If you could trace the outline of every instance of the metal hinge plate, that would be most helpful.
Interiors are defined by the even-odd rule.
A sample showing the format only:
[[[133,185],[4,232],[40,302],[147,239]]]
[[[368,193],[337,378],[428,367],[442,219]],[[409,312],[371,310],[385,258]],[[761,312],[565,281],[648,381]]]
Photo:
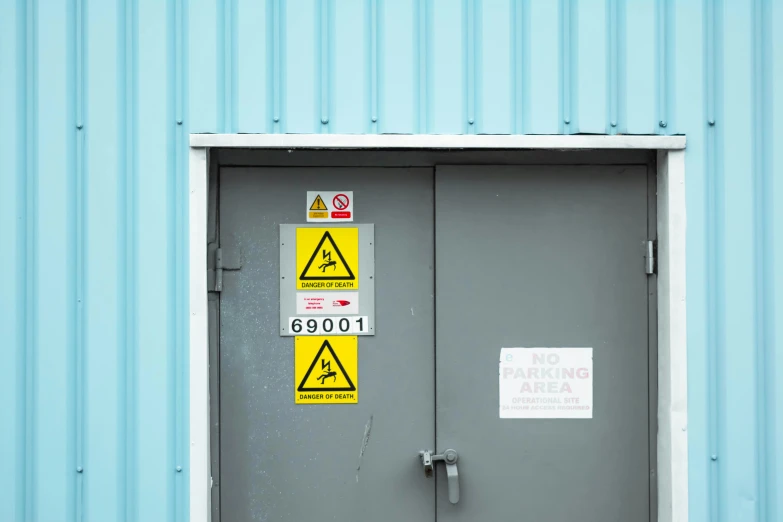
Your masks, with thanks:
[[[655,274],[657,270],[657,265],[656,261],[657,253],[657,241],[653,240],[647,240],[646,245],[645,264],[646,274],[651,275]]]
[[[223,246],[215,250],[215,269],[208,271],[208,288],[214,292],[221,292],[223,288],[223,272],[226,270],[240,270],[242,264],[240,248],[227,247]]]

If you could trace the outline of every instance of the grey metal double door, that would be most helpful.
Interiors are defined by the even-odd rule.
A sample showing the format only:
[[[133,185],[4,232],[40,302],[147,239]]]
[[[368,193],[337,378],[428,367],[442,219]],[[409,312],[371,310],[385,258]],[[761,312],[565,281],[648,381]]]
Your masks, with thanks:
[[[503,520],[570,522],[647,521],[654,512],[654,419],[650,360],[654,359],[644,245],[651,232],[647,166],[472,166],[419,168],[222,168],[219,177],[219,242],[242,250],[242,270],[225,272],[220,297],[219,349],[215,357],[219,409],[213,431],[214,513],[222,521],[456,521]],[[303,222],[305,190],[354,190],[356,222],[375,223],[376,335],[359,339],[358,405],[295,405],[293,398],[293,339],[278,335],[278,224]],[[593,414],[591,419],[499,419],[498,358],[502,347],[574,347],[593,347]],[[457,449],[461,496],[458,504],[449,503],[445,468],[437,463],[435,477],[426,479],[418,451]]]

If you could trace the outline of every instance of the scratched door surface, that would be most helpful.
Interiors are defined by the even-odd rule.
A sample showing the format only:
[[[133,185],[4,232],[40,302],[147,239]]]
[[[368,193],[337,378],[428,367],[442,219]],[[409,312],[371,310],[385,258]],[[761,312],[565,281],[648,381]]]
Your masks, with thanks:
[[[467,166],[436,168],[436,313],[437,451],[457,450],[461,497],[457,505],[449,504],[444,466],[438,465],[437,517],[439,522],[511,521],[560,522],[640,522],[649,520],[651,472],[650,452],[648,334],[648,277],[645,271],[643,244],[648,237],[648,183],[646,166],[542,166],[508,167]],[[593,347],[593,419],[499,419],[499,360],[502,347]]]
[[[434,444],[434,310],[433,169],[305,168],[222,168],[219,185],[220,245],[242,249],[242,270],[225,272],[220,302],[219,379],[219,482],[220,522],[270,521],[341,521],[396,520],[433,522],[435,518],[434,480],[425,478],[415,451]],[[278,303],[279,223],[304,223],[306,190],[353,190],[357,223],[375,223],[376,335],[358,338],[359,404],[294,405],[294,338],[280,337]]]

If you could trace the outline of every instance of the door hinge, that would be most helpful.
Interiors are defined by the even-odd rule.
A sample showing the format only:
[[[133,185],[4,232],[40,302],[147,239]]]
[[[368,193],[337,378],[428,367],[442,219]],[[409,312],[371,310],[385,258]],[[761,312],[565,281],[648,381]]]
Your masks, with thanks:
[[[215,250],[214,266],[214,270],[210,270],[208,274],[208,288],[213,292],[221,292],[223,288],[223,272],[226,270],[241,270],[241,252],[239,248],[225,247],[220,247]]]
[[[657,241],[653,240],[647,240],[646,245],[645,264],[646,274],[651,275],[655,274],[657,270],[657,265],[656,261],[657,253]]]

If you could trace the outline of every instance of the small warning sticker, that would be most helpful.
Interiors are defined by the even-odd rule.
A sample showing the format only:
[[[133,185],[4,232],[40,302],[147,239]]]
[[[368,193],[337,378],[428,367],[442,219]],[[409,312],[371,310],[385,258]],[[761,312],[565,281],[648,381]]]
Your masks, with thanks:
[[[298,274],[297,285],[297,290],[350,290],[358,288],[358,228],[297,228],[296,233],[296,270]]]
[[[320,195],[315,196],[316,197],[312,204],[311,206],[310,204],[309,210],[314,211],[322,211],[329,210]]]
[[[307,222],[353,222],[353,191],[307,191]]]
[[[295,404],[358,403],[358,342],[355,336],[345,337],[295,337]]]

